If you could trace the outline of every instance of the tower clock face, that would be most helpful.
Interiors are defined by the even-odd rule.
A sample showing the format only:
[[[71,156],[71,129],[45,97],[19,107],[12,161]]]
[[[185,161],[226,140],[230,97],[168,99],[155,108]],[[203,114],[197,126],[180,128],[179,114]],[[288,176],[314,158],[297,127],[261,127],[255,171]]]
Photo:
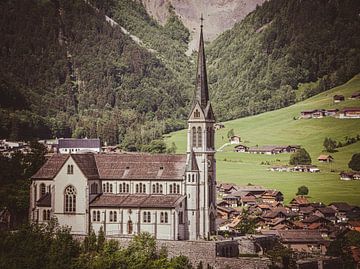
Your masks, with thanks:
[[[212,163],[211,159],[209,159],[207,160],[208,168],[211,168],[212,167]]]

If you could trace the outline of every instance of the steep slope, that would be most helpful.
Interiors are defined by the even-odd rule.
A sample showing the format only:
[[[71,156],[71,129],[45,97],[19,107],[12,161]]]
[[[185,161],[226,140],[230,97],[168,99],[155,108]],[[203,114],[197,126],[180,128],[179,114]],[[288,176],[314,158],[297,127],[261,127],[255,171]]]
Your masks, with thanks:
[[[230,30],[225,32],[210,45],[208,50],[209,72],[210,85],[213,93],[214,109],[219,119],[223,120],[256,114],[290,105],[295,102],[297,88],[299,83],[317,81],[317,88],[305,92],[309,93],[301,98],[305,98],[345,82],[360,71],[360,2],[356,0],[349,0],[341,1],[337,0],[329,1],[318,0],[312,1],[286,0],[273,0],[266,2]]]
[[[112,144],[122,142],[127,146],[131,145],[132,149],[137,149],[151,140],[158,137],[167,129],[178,128],[179,122],[186,114],[182,108],[187,104],[189,88],[178,71],[174,70],[170,64],[164,62],[161,55],[155,55],[135,43],[117,27],[106,22],[103,11],[97,12],[91,6],[80,0],[70,1],[2,1],[0,5],[1,18],[0,31],[2,37],[0,41],[0,95],[0,138],[27,139],[35,137],[47,138],[52,136],[101,137],[103,141]]]
[[[249,146],[262,145],[273,145],[300,144],[310,153],[313,163],[319,166],[321,174],[274,172],[266,171],[269,166],[261,164],[267,162],[271,165],[286,164],[289,160],[290,154],[266,155],[257,155],[233,152],[233,146],[227,146],[223,152],[217,152],[217,181],[232,182],[245,185],[249,183],[258,184],[279,189],[285,194],[287,202],[294,196],[299,186],[304,185],[309,186],[311,199],[324,202],[343,201],[360,204],[360,198],[358,194],[360,190],[360,182],[356,181],[346,182],[339,180],[339,172],[349,170],[347,165],[353,153],[360,153],[360,142],[339,148],[337,152],[331,154],[336,161],[331,164],[322,164],[317,162],[317,157],[323,153],[323,142],[326,136],[343,142],[346,137],[356,137],[360,132],[360,119],[337,119],[332,117],[320,119],[293,119],[299,117],[301,111],[306,110],[324,108],[360,107],[360,100],[348,100],[352,93],[360,91],[360,74],[343,85],[332,89],[289,107],[241,119],[225,122],[225,128],[216,132],[216,148],[222,146],[226,141],[228,131],[234,129],[235,134],[240,135],[243,141]],[[167,144],[175,143],[179,152],[186,152],[186,130],[172,133],[166,138]],[[340,93],[346,97],[346,101],[333,105],[332,96]]]
[[[261,5],[265,0],[225,0],[221,1],[215,0],[206,1],[184,0],[142,0],[143,3],[148,13],[158,21],[164,25],[170,16],[169,7],[171,5],[176,13],[184,24],[191,32],[191,41],[189,44],[189,53],[197,49],[197,45],[199,41],[199,27],[198,29],[200,15],[203,14],[207,30],[204,37],[206,41],[212,41],[221,33],[233,27],[235,23],[241,21],[248,14],[254,10],[257,5]]]

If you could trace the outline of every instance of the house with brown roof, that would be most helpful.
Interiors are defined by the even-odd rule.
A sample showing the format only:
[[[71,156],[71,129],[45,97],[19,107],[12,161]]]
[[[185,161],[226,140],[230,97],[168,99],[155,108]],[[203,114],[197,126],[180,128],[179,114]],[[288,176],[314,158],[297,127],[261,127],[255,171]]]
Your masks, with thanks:
[[[342,95],[334,95],[333,98],[334,103],[338,103],[344,101],[345,99],[346,98]]]
[[[261,195],[262,202],[264,203],[268,203],[273,204],[273,203],[282,202],[284,200],[284,196],[283,195],[280,191],[276,190],[269,190],[267,191]]]
[[[356,119],[360,118],[360,107],[350,107],[348,108],[344,108],[341,112],[340,110],[339,117],[341,119]]]
[[[209,97],[203,34],[201,29],[196,78],[196,90],[191,111],[188,118],[187,154],[182,155],[168,154],[130,154],[106,153],[102,154],[80,153],[78,143],[94,142],[99,147],[99,140],[59,140],[59,149],[63,148],[66,154],[55,154],[33,175],[30,190],[30,222],[42,223],[46,224],[50,218],[57,218],[60,225],[71,227],[71,234],[86,235],[93,229],[97,234],[101,228],[106,236],[119,237],[131,237],[142,232],[148,232],[157,239],[174,240],[199,240],[208,238],[216,233],[216,183],[214,130],[215,118]]]
[[[355,92],[357,93],[353,93],[350,98],[351,99],[360,99],[360,92]]]
[[[232,136],[229,138],[230,145],[231,144],[240,144],[241,140],[241,137],[236,135]]]
[[[335,159],[330,155],[320,155],[318,158],[318,160],[319,162],[323,162],[328,163],[333,161]]]
[[[235,152],[240,152],[245,153],[243,152],[248,152],[249,147],[245,145],[240,145],[242,144],[235,146],[234,149]]]

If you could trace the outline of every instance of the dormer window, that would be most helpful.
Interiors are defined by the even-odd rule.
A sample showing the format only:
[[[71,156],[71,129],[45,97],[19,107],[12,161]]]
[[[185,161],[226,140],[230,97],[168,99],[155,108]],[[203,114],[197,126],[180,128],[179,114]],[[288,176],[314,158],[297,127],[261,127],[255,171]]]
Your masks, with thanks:
[[[198,109],[196,109],[194,113],[194,117],[197,118],[201,117],[200,116],[200,113]]]
[[[67,167],[67,174],[73,174],[74,169],[73,171],[73,165],[71,164],[70,163]]]

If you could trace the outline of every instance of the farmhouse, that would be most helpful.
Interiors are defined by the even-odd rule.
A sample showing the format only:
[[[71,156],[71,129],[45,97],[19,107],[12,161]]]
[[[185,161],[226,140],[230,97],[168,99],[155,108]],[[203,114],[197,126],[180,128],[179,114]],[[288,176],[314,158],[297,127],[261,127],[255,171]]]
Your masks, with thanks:
[[[325,115],[328,116],[336,116],[337,112],[338,114],[339,109],[329,109],[325,110]]]
[[[273,203],[282,202],[284,200],[284,196],[283,195],[280,191],[274,190],[269,190],[267,191],[261,195],[262,202],[264,203],[268,203],[273,204]]]
[[[224,128],[225,128],[225,125],[222,123],[215,123],[214,125],[214,129],[217,130]]]
[[[92,229],[97,233],[102,229],[106,236],[128,238],[141,232],[148,232],[157,239],[174,240],[204,240],[215,234],[216,202],[216,184],[214,134],[215,119],[209,98],[206,69],[203,34],[201,29],[198,58],[196,90],[192,109],[188,119],[187,153],[182,155],[170,154],[111,154],[78,153],[83,149],[93,149],[100,150],[100,140],[87,139],[79,140],[67,139],[59,140],[60,153],[68,154],[54,154],[33,176],[30,191],[30,222],[39,223],[46,223],[53,217],[57,218],[59,225],[71,227],[71,234],[88,235]]]
[[[360,92],[355,92],[357,93],[353,93],[350,98],[351,99],[360,99]]]
[[[315,110],[313,110],[301,111],[301,118],[305,119],[314,118],[323,118],[325,116],[325,112],[322,108],[321,110],[317,109]]]
[[[237,152],[248,152],[249,148],[248,146],[242,145],[238,145],[234,147],[234,151]]]
[[[318,161],[320,162],[324,162],[328,163],[333,161],[335,159],[330,155],[321,155],[318,157]]]
[[[336,103],[341,102],[345,100],[345,97],[342,95],[334,95],[333,98],[334,103]]]
[[[340,175],[340,179],[343,180],[360,180],[360,172],[341,172]]]
[[[240,144],[241,140],[240,136],[238,136],[234,135],[236,136],[231,136],[229,140],[230,142],[230,144]]]
[[[354,107],[350,108],[344,108],[339,114],[339,118],[344,119],[356,119],[360,118],[360,107]]]
[[[320,172],[320,169],[316,167],[318,166],[312,165],[298,165],[294,167],[293,167],[292,171],[297,172],[308,172],[313,173]]]
[[[265,146],[250,147],[247,152],[257,154],[265,154],[270,155],[289,152],[294,152],[300,148],[302,146],[298,145],[267,145]]]

